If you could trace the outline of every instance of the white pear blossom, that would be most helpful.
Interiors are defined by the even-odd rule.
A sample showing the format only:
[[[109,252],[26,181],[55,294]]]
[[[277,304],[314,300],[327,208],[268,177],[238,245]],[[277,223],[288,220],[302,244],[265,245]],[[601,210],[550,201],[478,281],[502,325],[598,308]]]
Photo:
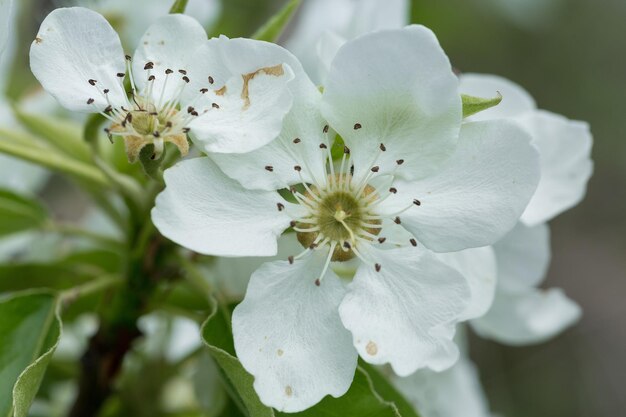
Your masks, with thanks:
[[[514,226],[538,182],[538,158],[527,134],[510,122],[462,123],[458,82],[433,33],[421,26],[377,32],[346,43],[335,57],[323,94],[306,77],[297,61],[288,62],[297,76],[291,86],[295,100],[278,139],[248,154],[215,154],[182,162],[165,172],[166,189],[158,198],[151,217],[162,234],[196,252],[222,256],[271,256],[277,253],[277,237],[291,226],[304,250],[283,260],[266,263],[253,273],[244,301],[236,308],[232,319],[235,345],[241,363],[255,378],[255,388],[264,403],[284,411],[297,411],[310,407],[328,394],[338,397],[348,390],[356,367],[357,351],[368,363],[389,363],[399,375],[407,375],[424,366],[440,371],[452,365],[459,355],[453,340],[455,322],[467,318],[471,288],[459,269],[446,264],[430,251],[444,252],[484,246],[496,241]],[[329,265],[355,259],[359,268],[347,288]],[[346,143],[340,159],[333,164],[331,154],[336,131]],[[292,199],[281,197],[289,191]]]
[[[471,117],[475,120],[507,119],[514,122],[531,134],[533,145],[538,149],[541,162],[541,178],[537,189],[516,227],[503,239],[494,245],[498,268],[498,284],[493,305],[486,315],[472,322],[473,328],[481,335],[504,343],[518,345],[536,343],[549,339],[576,322],[581,314],[580,307],[559,289],[542,290],[537,288],[545,278],[550,259],[549,228],[545,222],[577,204],[584,196],[587,183],[593,171],[593,164],[590,158],[592,139],[587,123],[568,120],[562,116],[538,109],[532,97],[518,85],[497,76],[464,73],[461,77],[460,89],[465,94],[488,97],[500,92],[504,98],[500,105]]]
[[[284,42],[285,47],[291,51],[300,61],[311,79],[317,84],[323,84],[326,78],[331,61],[339,47],[348,40],[372,31],[384,29],[396,29],[406,26],[409,22],[409,0],[310,0],[303,3],[292,25],[290,35]]]
[[[100,113],[111,121],[110,134],[124,137],[129,158],[133,162],[145,145],[154,144],[154,157],[159,157],[166,142],[174,143],[184,156],[188,151],[187,132],[205,151],[222,152],[245,152],[262,146],[274,138],[280,130],[282,119],[291,106],[291,97],[286,86],[293,73],[284,63],[279,47],[268,43],[222,37],[207,41],[206,31],[193,18],[179,14],[164,16],[147,29],[133,57],[124,54],[118,35],[102,16],[88,9],[76,7],[56,9],[45,18],[31,47],[31,69],[43,86],[65,107],[73,111]],[[127,97],[123,82],[127,74],[132,88],[131,97]]]

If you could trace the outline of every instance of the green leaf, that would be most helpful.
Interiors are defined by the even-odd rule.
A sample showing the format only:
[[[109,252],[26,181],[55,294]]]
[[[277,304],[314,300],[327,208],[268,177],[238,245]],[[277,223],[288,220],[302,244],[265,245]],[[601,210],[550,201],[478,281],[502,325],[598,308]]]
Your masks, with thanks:
[[[48,216],[47,210],[36,200],[22,196],[7,190],[0,190],[0,236],[32,229],[42,228]]]
[[[229,314],[222,309],[218,308],[218,303],[212,299],[212,311],[208,318],[203,325],[201,331],[201,336],[211,355],[220,367],[223,374],[225,384],[231,397],[237,404],[240,410],[250,417],[275,417],[273,409],[262,404],[253,388],[254,377],[248,374],[235,356]]]
[[[55,350],[60,338],[62,325],[58,312],[58,298],[53,293],[46,291],[31,291],[13,294],[0,300],[0,333],[2,340],[0,347],[0,417],[25,417],[32,402],[38,390],[51,357]]]
[[[17,141],[12,140],[14,136],[23,136],[11,131],[0,129],[0,139],[7,139],[5,140],[0,140],[0,153],[4,153],[21,159],[35,163],[48,168],[65,174],[95,186],[108,188],[110,184],[106,176],[99,170],[95,168],[90,164],[74,159],[51,148],[50,149],[33,143],[28,144],[21,140]]]
[[[463,118],[468,117],[479,112],[486,110],[499,104],[502,100],[502,95],[498,92],[496,97],[490,98],[482,98],[461,94],[463,109]]]
[[[184,13],[188,2],[188,0],[175,0],[175,1],[171,7],[169,13],[172,14],[180,13]]]
[[[394,386],[374,367],[360,360],[359,362],[360,368],[368,374],[375,390],[379,395],[387,401],[394,403],[402,417],[420,417],[419,413],[414,408]]]
[[[271,42],[276,42],[300,5],[301,0],[291,0],[260,28],[252,35],[253,39]]]
[[[15,114],[19,121],[31,132],[65,154],[86,162],[90,162],[90,150],[88,146],[82,139],[82,134],[81,127],[75,123],[71,122],[55,117],[44,116],[27,113],[16,107]]]

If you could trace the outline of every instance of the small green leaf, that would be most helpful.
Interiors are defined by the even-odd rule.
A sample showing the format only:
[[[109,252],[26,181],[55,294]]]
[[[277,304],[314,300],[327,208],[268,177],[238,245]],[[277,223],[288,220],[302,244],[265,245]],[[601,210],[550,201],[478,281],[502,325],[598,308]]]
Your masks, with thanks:
[[[273,409],[262,404],[253,388],[254,379],[243,367],[235,355],[230,326],[230,318],[226,311],[218,308],[218,303],[213,299],[211,313],[203,325],[201,331],[202,338],[210,353],[213,358],[221,368],[227,388],[231,397],[237,404],[240,410],[251,417],[275,417]]]
[[[42,228],[48,216],[47,210],[36,200],[22,196],[7,190],[0,190],[0,236],[32,229]]]
[[[360,360],[359,363],[362,370],[368,374],[375,390],[379,395],[387,401],[392,402],[395,404],[402,417],[420,417],[420,416],[415,409],[393,385],[374,367]]]
[[[19,121],[32,133],[62,152],[77,159],[87,162],[90,162],[90,150],[88,146],[82,139],[82,134],[80,126],[74,123],[59,118],[32,114],[25,112],[16,107],[15,114]]]
[[[154,158],[154,145],[148,144],[142,148],[139,154],[139,160],[143,168],[145,173],[150,177],[158,180],[162,174],[161,175],[160,168],[163,162],[166,154],[167,148],[164,148],[163,151],[158,159]]]
[[[496,97],[490,98],[482,98],[461,94],[463,109],[463,118],[468,117],[479,112],[486,110],[499,104],[502,100],[502,95],[498,92]]]
[[[62,325],[58,312],[58,297],[53,293],[46,291],[31,291],[13,294],[0,300],[0,333],[2,340],[0,347],[0,417],[25,417],[38,390],[51,357],[55,350],[60,338]]]
[[[171,7],[169,13],[171,14],[184,13],[188,2],[188,0],[175,0],[175,1]]]
[[[253,39],[271,42],[276,42],[300,5],[301,0],[291,0],[260,28],[252,35]]]

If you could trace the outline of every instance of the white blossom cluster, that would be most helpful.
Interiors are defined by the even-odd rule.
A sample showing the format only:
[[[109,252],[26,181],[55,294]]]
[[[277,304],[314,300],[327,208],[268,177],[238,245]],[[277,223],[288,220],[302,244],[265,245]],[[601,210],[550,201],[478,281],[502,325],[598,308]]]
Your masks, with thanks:
[[[31,70],[41,84],[67,110],[104,115],[111,137],[123,137],[129,160],[134,161],[148,144],[157,160],[169,142],[186,158],[164,172],[166,187],[157,198],[151,219],[162,235],[191,251],[217,257],[213,269],[224,279],[217,283],[241,301],[233,311],[232,326],[237,357],[254,379],[254,387],[263,403],[286,413],[310,409],[327,395],[340,397],[351,387],[359,357],[372,365],[389,365],[393,382],[426,417],[486,416],[490,415],[463,340],[466,323],[480,336],[515,346],[541,342],[554,336],[578,320],[581,309],[559,289],[540,289],[551,257],[547,222],[582,200],[593,166],[590,157],[592,138],[587,125],[537,108],[533,98],[518,85],[497,76],[455,72],[432,30],[420,25],[408,25],[406,0],[322,0],[306,2],[284,47],[252,39],[207,38],[205,28],[192,16],[176,14],[157,17],[138,41],[133,55],[125,55],[119,36],[102,15],[84,7],[58,8],[46,16],[30,49]],[[501,104],[464,118],[462,96],[491,97],[503,96]]]

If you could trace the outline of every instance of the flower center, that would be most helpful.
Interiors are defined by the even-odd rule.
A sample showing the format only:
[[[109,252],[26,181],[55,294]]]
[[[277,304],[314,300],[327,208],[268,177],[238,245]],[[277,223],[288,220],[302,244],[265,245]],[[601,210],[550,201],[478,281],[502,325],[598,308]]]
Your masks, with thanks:
[[[381,228],[371,227],[381,225],[379,220],[370,221],[366,218],[372,216],[369,205],[372,195],[376,190],[368,184],[358,196],[351,186],[351,176],[344,177],[339,174],[333,179],[329,177],[327,189],[321,192],[315,186],[305,193],[305,197],[313,204],[310,217],[296,223],[297,233],[298,241],[305,247],[311,247],[322,236],[335,246],[331,261],[347,261],[356,255],[352,249],[359,237],[365,234],[377,236]]]

